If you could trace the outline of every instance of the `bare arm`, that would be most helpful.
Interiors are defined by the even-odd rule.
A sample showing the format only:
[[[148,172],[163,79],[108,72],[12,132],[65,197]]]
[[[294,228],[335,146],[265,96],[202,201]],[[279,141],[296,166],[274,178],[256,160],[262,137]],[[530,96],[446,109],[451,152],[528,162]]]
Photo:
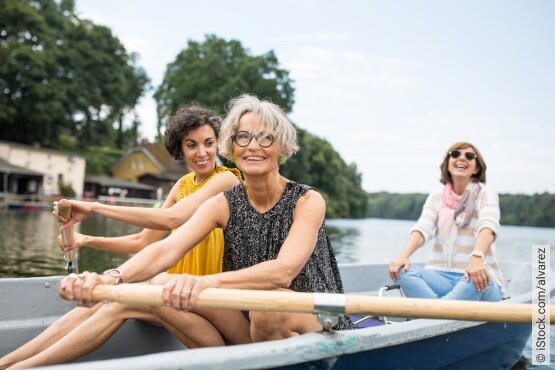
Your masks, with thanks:
[[[93,236],[77,233],[75,233],[74,243],[67,246],[64,244],[60,234],[57,241],[60,248],[65,252],[78,248],[87,246],[95,249],[120,253],[136,253],[148,245],[163,238],[168,233],[165,231],[147,229],[143,229],[141,232],[124,236],[116,237],[111,237]],[[177,192],[179,184],[178,182],[172,189],[163,204],[161,209],[168,209],[177,203]]]
[[[181,226],[168,237],[148,246],[127,261],[118,268],[125,283],[144,281],[174,265],[191,249],[195,246],[215,228],[224,226],[229,212],[224,194],[220,194],[203,203],[189,221]],[[75,279],[75,276],[69,275],[60,282],[60,291],[65,292],[69,299],[75,299],[82,305],[91,305],[91,292],[96,284],[113,284],[117,281],[113,276],[107,275],[100,276],[95,273],[83,272],[87,279]]]
[[[123,253],[136,253],[141,250],[146,246],[155,242],[163,238],[168,233],[165,231],[147,229],[143,229],[141,232],[124,236],[116,237],[108,237],[94,236],[77,233],[75,233],[75,240],[73,244],[69,246],[64,246],[61,235],[58,238],[58,244],[62,251],[66,252],[76,248],[89,247],[99,250]]]
[[[177,309],[188,310],[192,308],[198,296],[203,289],[210,287],[253,289],[269,289],[288,288],[293,280],[299,273],[310,257],[316,245],[319,230],[323,222],[325,214],[325,202],[319,193],[312,190],[298,200],[293,217],[293,223],[276,259],[266,261],[241,270],[226,272],[207,276],[175,275],[164,284],[163,298],[166,303]]]
[[[156,243],[150,245],[127,261],[118,268],[121,272],[125,282],[137,282],[146,280],[176,264],[185,254],[202,240],[216,227],[221,227],[223,218],[227,210],[227,202],[222,194],[221,194],[210,199],[203,204],[188,222],[185,223],[176,230],[167,238]]]
[[[160,230],[170,230],[175,228],[186,222],[200,205],[209,198],[238,184],[239,181],[235,175],[229,171],[225,171],[214,176],[200,189],[180,201],[175,203],[172,207],[159,209],[143,207],[128,207],[107,205],[96,202],[92,203],[72,200],[72,219],[62,226],[65,228],[87,217],[93,213],[97,213],[109,218],[146,228]],[[179,186],[178,182],[172,189],[168,197],[176,198]]]

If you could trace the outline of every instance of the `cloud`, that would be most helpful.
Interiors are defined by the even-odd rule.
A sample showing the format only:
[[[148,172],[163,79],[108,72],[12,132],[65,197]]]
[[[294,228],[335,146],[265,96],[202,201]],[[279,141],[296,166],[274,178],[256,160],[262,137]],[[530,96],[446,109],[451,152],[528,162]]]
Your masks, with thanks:
[[[412,69],[409,63],[399,59],[370,57],[360,52],[345,50],[339,51],[332,49],[304,45],[306,46],[295,46],[279,55],[286,69],[290,70],[292,78],[303,83],[319,82],[345,91],[351,91],[356,88],[397,89],[407,88],[416,79],[412,74]]]

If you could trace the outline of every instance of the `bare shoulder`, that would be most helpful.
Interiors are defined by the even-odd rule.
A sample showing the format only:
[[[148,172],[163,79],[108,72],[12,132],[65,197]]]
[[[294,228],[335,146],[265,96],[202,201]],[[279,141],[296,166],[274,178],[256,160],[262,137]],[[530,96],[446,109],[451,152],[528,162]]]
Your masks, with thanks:
[[[212,176],[198,191],[200,197],[201,193],[204,197],[211,197],[220,193],[224,191],[232,188],[240,183],[238,178],[230,171],[224,171]]]
[[[199,217],[212,220],[220,227],[224,228],[227,222],[229,215],[229,208],[227,200],[222,192],[218,194],[213,196],[204,202],[199,208],[195,214],[199,214],[198,218]]]
[[[218,182],[219,183],[227,185],[236,185],[240,183],[239,179],[236,174],[235,174],[231,171],[226,170],[219,173],[215,175],[207,181],[210,183]]]
[[[300,197],[297,203],[296,210],[305,210],[314,211],[319,210],[325,212],[326,204],[324,199],[320,193],[313,189],[309,189],[304,195]]]

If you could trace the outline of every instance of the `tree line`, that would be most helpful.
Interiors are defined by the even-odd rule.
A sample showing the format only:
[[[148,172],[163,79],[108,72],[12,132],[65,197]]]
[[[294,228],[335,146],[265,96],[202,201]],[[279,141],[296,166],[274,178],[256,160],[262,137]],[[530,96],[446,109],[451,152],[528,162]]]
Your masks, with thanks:
[[[110,174],[110,169],[127,148],[139,144],[141,123],[135,109],[139,99],[151,89],[150,80],[143,68],[138,65],[138,55],[128,52],[118,38],[106,27],[81,18],[76,14],[74,0],[2,0],[0,4],[0,127],[0,139],[27,144],[38,143],[45,147],[75,152],[85,156],[87,163],[87,174]],[[157,140],[161,141],[167,119],[182,105],[196,102],[225,114],[226,103],[232,98],[243,93],[250,93],[273,101],[289,113],[294,105],[294,83],[287,70],[280,67],[278,59],[272,50],[260,55],[254,55],[237,40],[226,40],[213,35],[207,35],[203,41],[188,40],[185,47],[167,66],[162,83],[155,90],[154,97],[157,104]],[[328,142],[311,134],[297,125],[301,150],[281,167],[283,175],[295,181],[313,185],[327,201],[327,217],[362,218],[366,216],[367,194],[362,188],[361,176],[355,164],[347,164]]]
[[[555,194],[545,193],[529,195],[521,194],[499,194],[499,199],[501,215],[500,221],[502,225],[528,226],[545,227],[555,227]],[[427,194],[411,193],[413,194],[405,194],[382,192],[376,193],[369,193],[366,217],[373,218],[417,220],[421,213]]]
[[[45,147],[75,152],[86,157],[88,174],[110,174],[111,167],[129,147],[138,144],[142,124],[135,110],[138,100],[152,89],[149,78],[138,62],[139,56],[128,51],[110,29],[78,16],[75,11],[75,0],[2,0],[0,4],[0,128],[0,139],[27,144],[39,143]],[[161,140],[167,120],[181,105],[196,102],[225,114],[226,102],[242,93],[250,93],[277,103],[288,113],[293,109],[295,88],[288,71],[280,67],[279,60],[272,50],[260,55],[254,55],[237,40],[226,40],[213,35],[206,35],[203,41],[184,40],[185,46],[167,66],[162,82],[153,93],[157,104],[157,140]],[[362,188],[362,177],[354,163],[346,163],[330,143],[306,131],[297,123],[300,151],[281,166],[281,174],[295,181],[312,185],[323,195],[327,204],[327,216],[331,218],[361,218],[368,217],[417,220],[427,195],[422,194],[367,193]],[[533,195],[500,194],[501,224],[512,225],[555,227],[555,195],[545,193]]]

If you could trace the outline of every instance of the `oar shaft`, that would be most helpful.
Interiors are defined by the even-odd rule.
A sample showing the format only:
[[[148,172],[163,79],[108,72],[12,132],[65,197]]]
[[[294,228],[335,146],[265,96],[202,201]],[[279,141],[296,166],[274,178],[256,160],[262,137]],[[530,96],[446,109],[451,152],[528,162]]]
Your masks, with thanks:
[[[345,301],[345,314],[363,314],[381,316],[460,320],[517,323],[531,323],[533,306],[529,304],[512,304],[488,302],[420,299],[408,298],[376,297],[357,295],[332,295]],[[202,291],[199,296],[195,305],[196,308],[209,308],[310,313],[316,313],[318,309],[314,303],[318,295],[325,295],[325,293],[302,293],[294,292],[210,288]],[[92,296],[95,301],[107,300],[130,304],[150,305],[154,306],[163,305],[161,286],[138,284],[122,284],[117,286],[99,285],[94,288]],[[550,321],[555,324],[555,305],[550,305]]]
[[[357,296],[347,296],[347,306],[346,313],[353,314],[368,314],[384,316],[441,319],[450,319],[470,321],[477,321],[523,323],[532,323],[532,304],[511,304],[491,302],[429,299],[405,298],[389,297],[385,299],[379,297]],[[555,307],[551,316],[555,324]]]

